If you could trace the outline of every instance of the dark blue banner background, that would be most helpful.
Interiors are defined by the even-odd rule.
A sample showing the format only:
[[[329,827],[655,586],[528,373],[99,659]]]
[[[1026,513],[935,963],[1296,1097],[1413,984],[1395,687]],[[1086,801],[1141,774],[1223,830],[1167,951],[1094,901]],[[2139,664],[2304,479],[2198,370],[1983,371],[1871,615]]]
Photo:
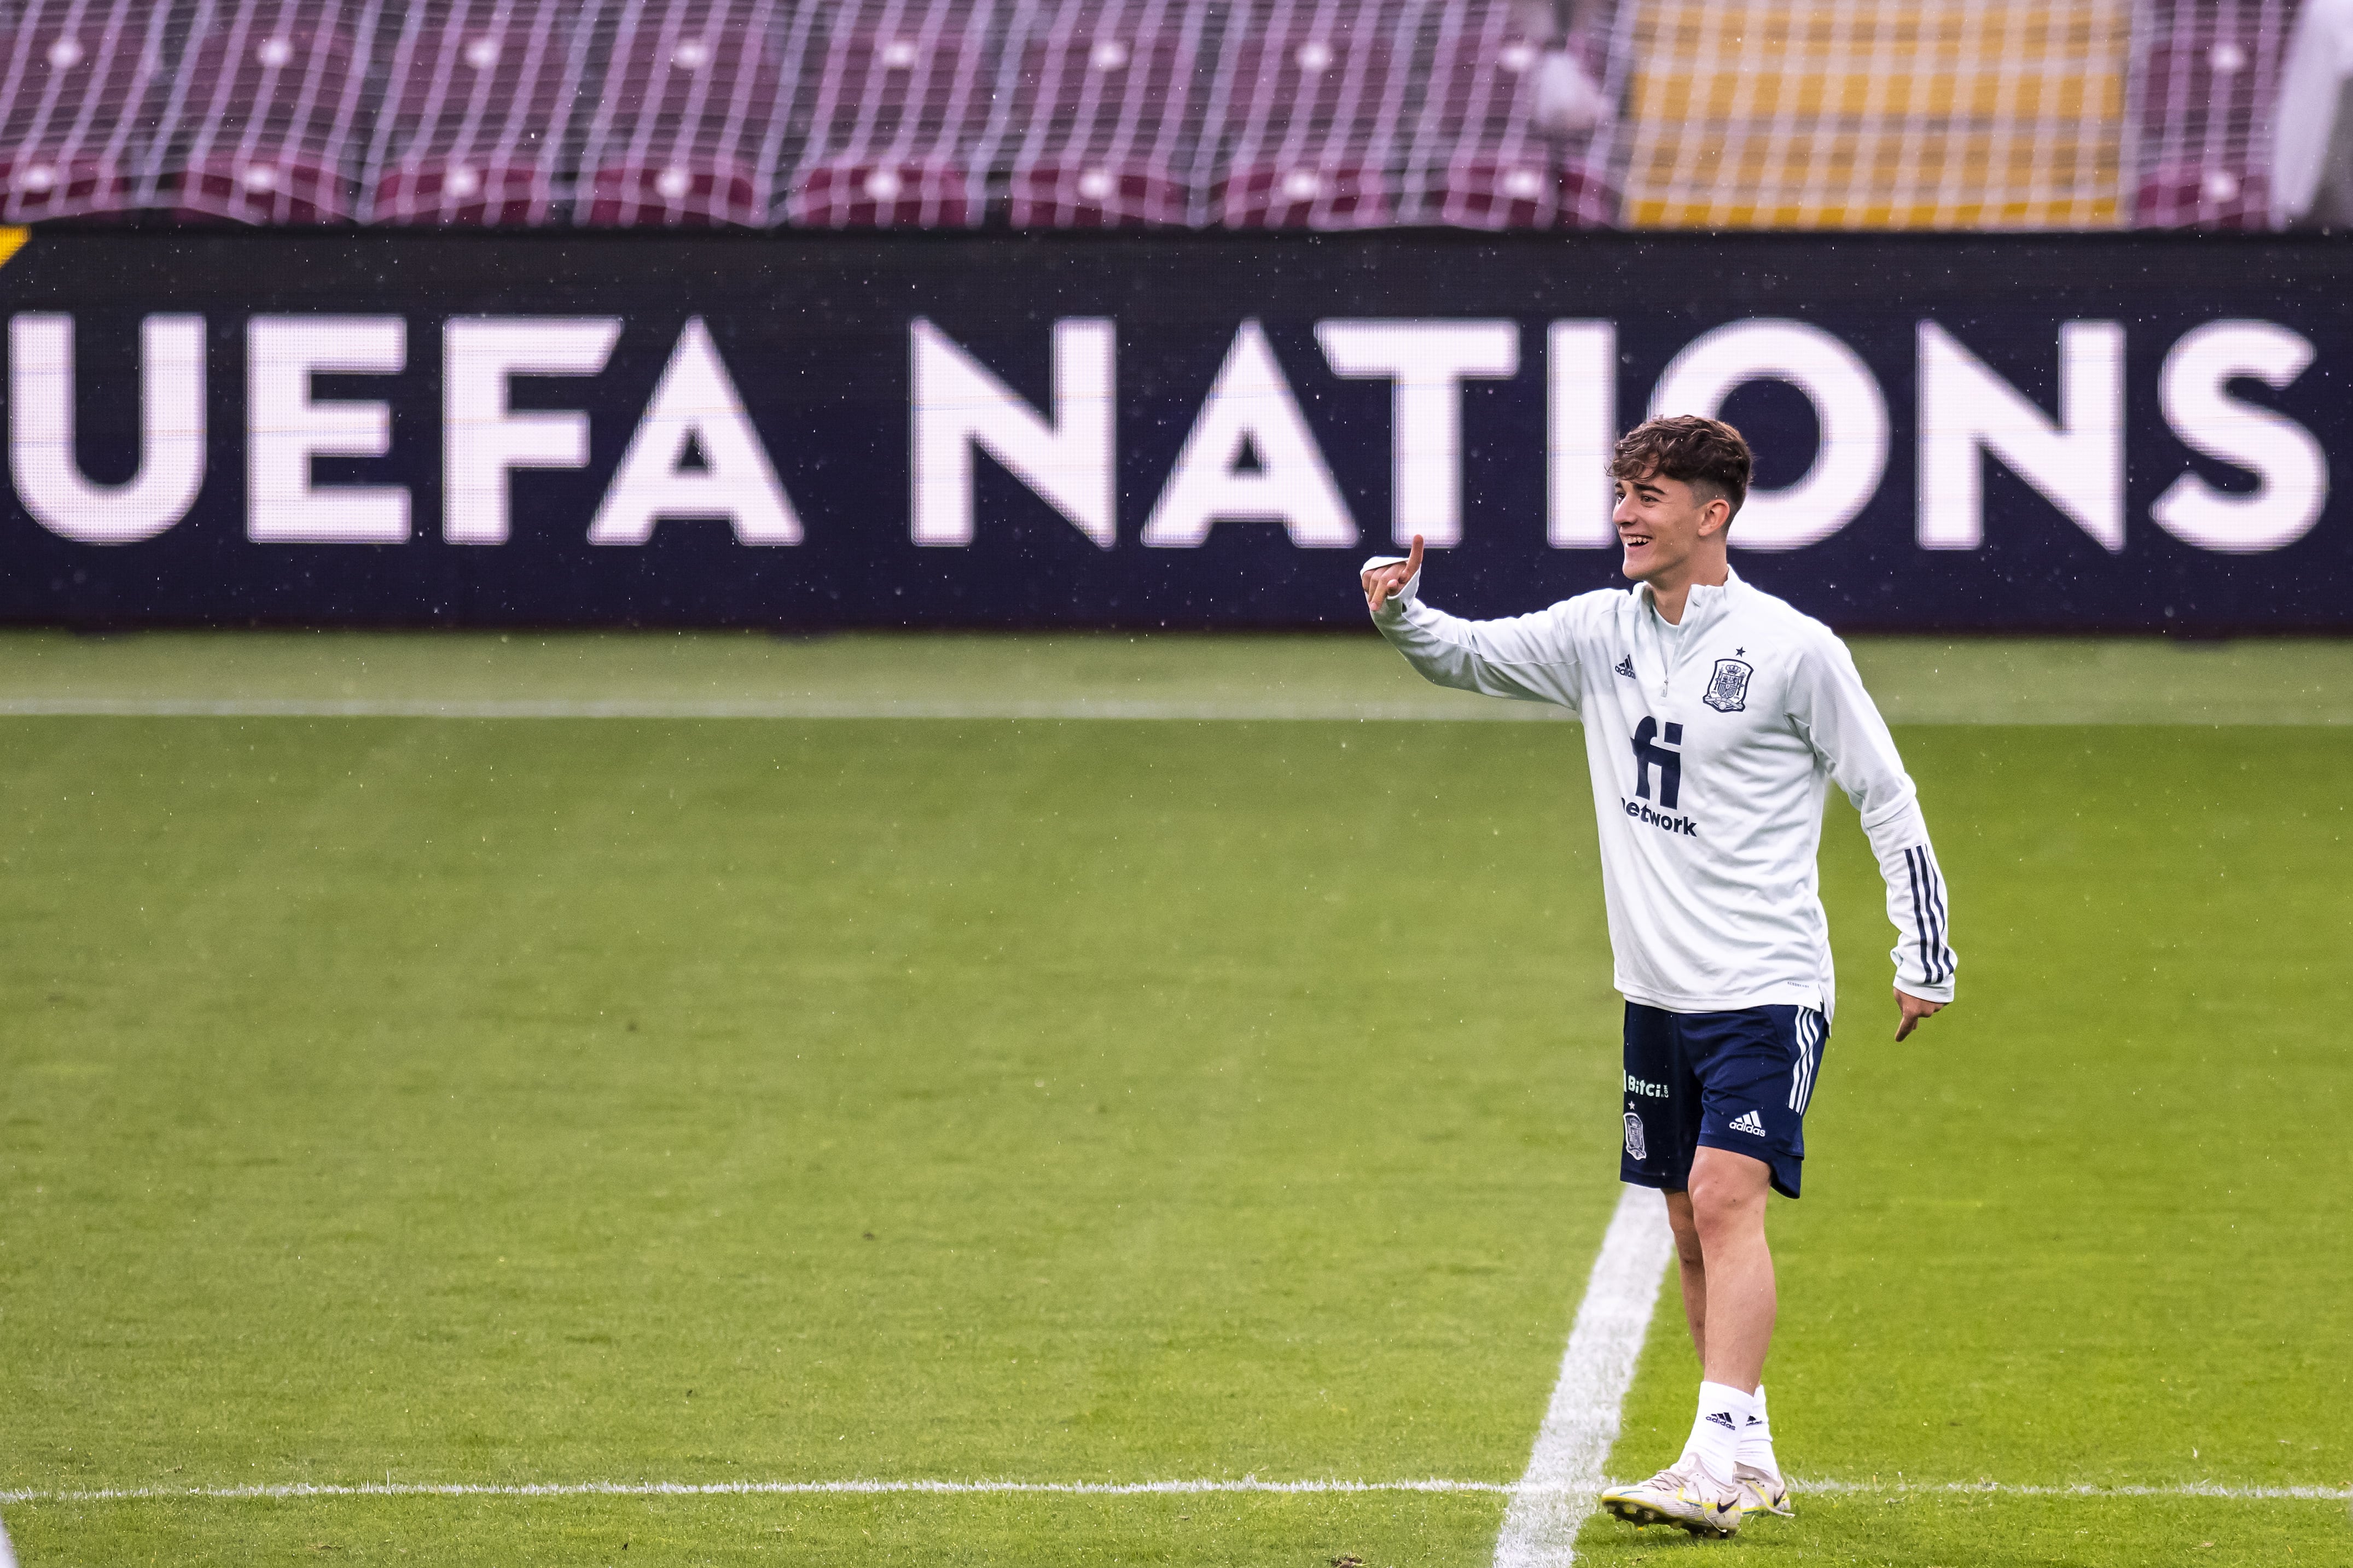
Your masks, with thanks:
[[[1852,349],[1884,395],[1889,432],[1883,478],[1859,515],[1818,544],[1735,555],[1745,574],[1843,629],[2282,630],[2353,627],[2353,515],[2333,488],[2314,526],[2289,544],[2252,552],[2199,547],[2151,521],[2151,504],[2187,471],[2222,492],[2248,492],[2256,476],[2189,449],[2161,406],[2159,368],[2186,331],[2220,320],[2275,323],[2310,344],[2310,364],[2282,388],[2236,379],[2229,396],[2288,416],[2341,468],[2353,423],[2344,376],[2353,359],[2353,249],[2327,238],[1584,236],[1514,241],[1409,233],[1330,237],[456,236],[40,232],[0,273],[9,313],[72,316],[78,465],[90,481],[122,482],[140,461],[141,321],[164,312],[202,315],[206,349],[206,476],[186,515],[138,543],[79,542],[37,521],[12,484],[0,521],[0,620],[59,625],[1288,626],[1358,622],[1357,562],[1391,545],[1392,387],[1334,374],[1314,331],[1321,321],[1508,319],[1520,324],[1517,374],[1461,383],[1461,543],[1434,559],[1429,596],[1464,614],[1509,614],[1617,581],[1614,551],[1546,543],[1546,328],[1558,320],[1616,323],[1618,427],[1635,423],[1669,362],[1702,333],[1752,317],[1810,322]],[[1057,320],[1108,317],[1116,330],[1116,541],[1105,550],[988,457],[975,458],[973,542],[925,548],[910,539],[910,331],[925,318],[1040,412],[1053,412],[1050,346]],[[2052,418],[2061,416],[2057,340],[2063,322],[2116,321],[2124,333],[2124,548],[2113,552],[2000,460],[1983,458],[1982,543],[1924,550],[1917,536],[1918,336],[1931,320]],[[317,459],[313,484],[406,487],[412,531],[406,543],[280,543],[248,537],[248,321],[309,314],[406,318],[406,367],[396,374],[316,376],[312,396],[389,405],[389,455]],[[516,471],[508,542],[461,545],[442,539],[443,322],[473,315],[619,317],[619,339],[600,374],[513,379],[514,407],[586,411],[586,466]],[[1301,548],[1277,522],[1219,521],[1198,548],[1147,547],[1138,536],[1244,321],[1263,329],[1361,537],[1353,547]],[[642,545],[591,545],[586,532],[690,317],[702,317],[806,534],[797,545],[743,544],[723,521],[666,519]],[[1804,395],[1768,379],[1736,390],[1723,408],[1758,447],[1761,487],[1789,484],[1813,464],[1817,421]]]

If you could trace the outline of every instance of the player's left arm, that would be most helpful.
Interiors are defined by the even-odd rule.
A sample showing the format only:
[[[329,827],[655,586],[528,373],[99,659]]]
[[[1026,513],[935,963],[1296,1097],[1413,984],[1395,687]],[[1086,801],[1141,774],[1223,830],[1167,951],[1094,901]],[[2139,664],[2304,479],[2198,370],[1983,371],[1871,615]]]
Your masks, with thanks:
[[[1886,726],[1842,643],[1824,630],[1804,651],[1792,675],[1790,711],[1836,783],[1856,806],[1885,882],[1887,912],[1899,935],[1894,951],[1899,1041],[1953,1000],[1957,961],[1949,942],[1949,906],[1946,887],[1914,785]]]

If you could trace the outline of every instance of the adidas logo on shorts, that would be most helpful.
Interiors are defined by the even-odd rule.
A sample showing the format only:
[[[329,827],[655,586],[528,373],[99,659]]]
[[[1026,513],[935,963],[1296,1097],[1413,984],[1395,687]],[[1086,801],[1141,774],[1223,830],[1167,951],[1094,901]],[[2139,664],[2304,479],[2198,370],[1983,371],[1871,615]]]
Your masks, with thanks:
[[[1731,1130],[1760,1137],[1767,1136],[1767,1131],[1757,1110],[1753,1109],[1734,1119],[1729,1124]]]

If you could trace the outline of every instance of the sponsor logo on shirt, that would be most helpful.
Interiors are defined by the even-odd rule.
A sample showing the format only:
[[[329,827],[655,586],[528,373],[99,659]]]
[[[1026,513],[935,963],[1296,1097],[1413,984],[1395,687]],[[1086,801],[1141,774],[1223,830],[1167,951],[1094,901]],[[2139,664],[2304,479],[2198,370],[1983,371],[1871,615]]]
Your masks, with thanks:
[[[1681,746],[1684,726],[1672,721],[1662,727],[1656,719],[1646,714],[1632,731],[1631,745],[1636,766],[1636,797],[1646,802],[1652,798],[1652,773],[1657,773],[1659,805],[1669,812],[1676,808],[1679,798],[1682,764]]]
[[[1630,1095],[1653,1099],[1670,1099],[1670,1088],[1663,1083],[1644,1080],[1628,1072],[1625,1078],[1626,1092]]]
[[[1697,837],[1695,821],[1688,816],[1671,816],[1655,811],[1646,804],[1628,800],[1620,796],[1621,805],[1629,817],[1672,834]]]

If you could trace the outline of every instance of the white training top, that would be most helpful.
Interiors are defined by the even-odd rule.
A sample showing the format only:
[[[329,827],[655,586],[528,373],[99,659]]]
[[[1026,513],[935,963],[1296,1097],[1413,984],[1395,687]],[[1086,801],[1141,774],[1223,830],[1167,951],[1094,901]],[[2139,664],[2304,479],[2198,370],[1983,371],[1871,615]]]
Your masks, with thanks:
[[[1947,943],[1946,894],[1912,782],[1845,647],[1828,627],[1732,574],[1723,586],[1693,586],[1680,626],[1658,616],[1649,587],[1589,592],[1529,616],[1467,622],[1420,603],[1419,574],[1373,617],[1384,635],[1431,682],[1491,695],[1557,703],[1582,718],[1597,813],[1616,986],[1629,1000],[1683,1014],[1785,1004],[1832,1012],[1835,983],[1816,865],[1826,787],[1834,779],[1858,809],[1886,882],[1888,914],[1902,936],[1893,952],[1900,988],[1925,1000],[1950,1001],[1957,959]]]

